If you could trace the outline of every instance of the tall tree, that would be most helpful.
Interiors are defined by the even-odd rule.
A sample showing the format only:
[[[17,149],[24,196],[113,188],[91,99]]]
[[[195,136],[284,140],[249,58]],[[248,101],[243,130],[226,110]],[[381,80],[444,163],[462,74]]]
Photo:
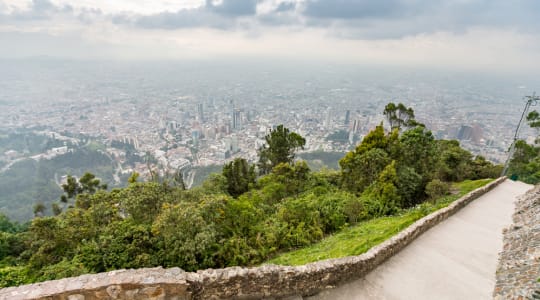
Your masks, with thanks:
[[[400,103],[397,105],[391,102],[386,105],[383,113],[389,123],[391,129],[396,129],[401,130],[404,126],[405,128],[412,127],[418,125],[418,124],[415,120],[414,112],[412,108],[407,108],[404,104]]]
[[[74,198],[80,193],[94,194],[98,190],[107,190],[107,184],[102,184],[100,180],[92,173],[86,172],[77,182],[76,178],[70,175],[67,176],[67,180],[65,184],[62,184],[62,187],[65,193],[62,198],[62,202],[68,202],[64,200]]]
[[[278,125],[275,129],[265,136],[266,145],[263,145],[259,150],[259,170],[261,174],[268,174],[272,169],[274,167],[280,163],[291,163],[295,157],[295,151],[304,147],[306,142],[304,138],[295,132],[290,132],[290,130],[282,125]]]
[[[255,166],[248,163],[245,159],[241,158],[237,158],[229,163],[224,165],[222,172],[227,181],[227,190],[229,194],[235,198],[248,191],[251,185],[255,183],[256,176],[255,173]]]
[[[60,200],[66,206],[70,199],[77,199],[77,195],[86,194],[88,195],[96,193],[99,190],[107,190],[107,184],[103,183],[92,173],[87,172],[78,180],[74,177],[68,174],[66,183],[62,184],[64,192],[63,196],[62,194]],[[54,205],[53,210],[54,214],[57,215],[61,213],[61,209],[58,205]]]
[[[401,154],[399,158],[401,164],[412,168],[426,180],[426,184],[434,168],[436,144],[432,132],[421,126],[417,126],[406,131],[400,136]]]
[[[81,189],[83,193],[93,194],[98,190],[106,190],[107,188],[107,184],[102,184],[100,180],[93,174],[88,172],[86,172],[79,180],[79,182]]]
[[[391,144],[391,140],[395,138],[392,134],[387,136],[381,123],[373,130],[368,133],[354,151],[347,153],[339,162],[341,169],[342,182],[344,187],[351,191],[357,192],[361,192],[378,178],[379,173],[392,161],[388,154],[389,145]]]

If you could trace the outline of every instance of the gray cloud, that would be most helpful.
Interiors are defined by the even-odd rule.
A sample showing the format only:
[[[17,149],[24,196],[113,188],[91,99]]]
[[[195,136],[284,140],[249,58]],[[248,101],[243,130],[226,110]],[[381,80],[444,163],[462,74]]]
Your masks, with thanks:
[[[318,18],[347,19],[370,18],[390,17],[402,14],[408,8],[397,0],[379,0],[375,1],[367,0],[312,0],[306,2],[304,13],[307,17]]]
[[[125,22],[135,26],[150,29],[170,29],[187,28],[204,27],[222,29],[230,29],[235,27],[237,18],[242,17],[253,17],[256,13],[256,7],[260,0],[225,0],[218,4],[213,4],[211,0],[206,0],[205,4],[201,7],[190,9],[183,9],[176,12],[166,12],[145,16],[138,16],[131,18],[124,16],[114,16],[113,21],[118,24]]]
[[[360,38],[375,39],[398,38],[410,35],[443,31],[462,33],[472,27],[509,28],[521,31],[531,31],[539,28],[540,22],[534,13],[540,10],[540,1],[534,0],[481,0],[459,1],[435,0],[310,0],[303,2],[283,2],[274,11],[261,15],[256,15],[256,7],[260,0],[226,0],[218,5],[213,5],[211,0],[207,0],[205,5],[195,9],[181,10],[175,13],[164,13],[148,16],[137,16],[133,25],[145,28],[160,28],[169,29],[193,27],[205,27],[238,30],[245,27],[237,26],[239,17],[251,19],[250,26],[296,26],[329,28],[330,33],[340,37],[356,39]]]
[[[42,20],[51,19],[60,14],[66,14],[70,15],[73,14],[73,8],[69,5],[61,6],[57,6],[48,0],[33,0],[30,5],[28,10],[16,10],[9,14],[0,14],[0,21],[8,22],[13,21],[27,21]]]
[[[37,20],[52,20],[57,16],[70,16],[84,24],[106,21],[122,26],[149,29],[210,28],[235,31],[256,31],[263,32],[265,27],[284,26],[325,28],[334,36],[349,39],[377,39],[400,38],[406,36],[443,31],[462,33],[474,27],[514,29],[519,32],[528,32],[536,34],[540,28],[540,21],[537,17],[537,13],[540,9],[540,0],[471,0],[465,1],[431,0],[310,0],[303,1],[291,0],[282,3],[273,11],[263,14],[257,14],[257,5],[264,0],[224,0],[217,5],[211,0],[206,0],[200,7],[180,10],[176,12],[163,12],[151,15],[122,14],[104,15],[100,10],[79,8],[76,13],[71,6],[57,6],[49,0],[33,0],[28,10],[17,10],[9,14],[0,14],[0,22],[5,23],[23,22]]]
[[[32,3],[32,9],[35,11],[52,11],[57,10],[57,7],[49,1],[47,0],[33,0]]]
[[[257,17],[257,21],[261,24],[267,26],[302,26],[304,25],[296,12],[297,3],[293,2],[281,2],[274,10],[268,13],[259,15]]]
[[[233,27],[235,23],[234,20],[209,12],[203,9],[192,9],[188,10],[181,10],[175,13],[166,12],[148,16],[142,16],[136,17],[133,23],[134,26],[150,29],[171,29],[186,28],[203,27],[223,29],[227,29]],[[122,17],[117,16],[115,20],[117,23],[128,20],[129,18]]]
[[[334,34],[349,38],[366,38],[370,39],[389,38],[398,38],[410,35],[443,31],[462,33],[473,27],[500,28],[515,29],[519,31],[532,31],[540,28],[540,21],[534,13],[540,11],[540,1],[534,0],[519,0],[515,1],[495,0],[448,1],[444,0],[381,0],[377,1],[361,0],[307,0],[304,5],[303,15],[307,18],[306,25],[316,27],[331,27]]]
[[[279,5],[275,10],[276,13],[279,13],[293,11],[296,7],[296,3],[292,2],[283,2],[279,4]]]
[[[218,14],[232,16],[232,17],[239,16],[245,16],[254,15],[256,12],[256,7],[260,0],[224,0],[221,4],[217,5],[212,4],[212,0],[206,0],[206,4],[205,9]]]

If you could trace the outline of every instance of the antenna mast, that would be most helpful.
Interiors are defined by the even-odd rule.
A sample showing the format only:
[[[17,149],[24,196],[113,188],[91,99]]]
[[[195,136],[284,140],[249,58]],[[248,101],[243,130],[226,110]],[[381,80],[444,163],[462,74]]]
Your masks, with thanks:
[[[530,108],[530,106],[534,106],[535,105],[540,101],[540,97],[535,95],[535,92],[533,92],[532,96],[526,96],[523,98],[527,99],[524,110],[523,111],[519,122],[514,135],[513,141],[510,147],[508,156],[503,169],[501,176],[505,176],[509,166],[509,164],[514,155],[516,142],[518,141],[520,132],[522,127],[522,123],[525,116]]]

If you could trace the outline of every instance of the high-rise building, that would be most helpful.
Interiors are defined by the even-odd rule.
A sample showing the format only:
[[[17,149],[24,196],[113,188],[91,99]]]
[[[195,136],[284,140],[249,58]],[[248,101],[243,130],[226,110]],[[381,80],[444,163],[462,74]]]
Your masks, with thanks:
[[[462,125],[459,130],[457,134],[457,139],[460,140],[470,140],[472,136],[473,130],[474,129],[470,126],[466,125]]]
[[[345,116],[344,125],[347,126],[349,125],[350,121],[350,110],[347,110]]]
[[[233,111],[232,120],[232,129],[234,130],[238,130],[242,129],[242,122],[241,120],[242,114],[241,110],[237,109]]]
[[[328,130],[331,126],[332,114],[330,109],[328,109],[326,113],[325,119],[324,122],[323,126],[324,125]]]
[[[164,118],[159,118],[159,129],[163,129],[166,128],[166,122]]]
[[[354,133],[358,133],[360,130],[360,121],[356,119],[353,121],[352,132]]]
[[[231,112],[231,121],[230,126],[231,124],[231,130],[234,130],[235,128],[236,121],[235,120],[235,107],[234,102],[232,99],[229,101]]]
[[[239,151],[239,147],[238,138],[235,134],[231,139],[231,149],[232,153],[235,153]]]
[[[198,106],[198,118],[200,123],[204,123],[205,119],[204,121],[204,118],[203,103],[199,103]]]
[[[192,134],[193,145],[196,147],[199,145],[200,132],[198,130],[194,130],[193,129]]]
[[[471,140],[476,143],[480,143],[482,141],[483,137],[483,131],[482,127],[478,124],[474,124],[472,127]]]
[[[348,138],[349,144],[353,144],[354,140],[354,132],[352,131],[349,132],[349,136]]]

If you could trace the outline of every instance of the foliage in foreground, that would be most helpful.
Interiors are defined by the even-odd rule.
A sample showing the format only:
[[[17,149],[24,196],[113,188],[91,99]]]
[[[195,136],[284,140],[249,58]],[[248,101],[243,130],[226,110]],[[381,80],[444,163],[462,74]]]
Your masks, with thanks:
[[[414,120],[412,110],[405,108],[404,114],[391,112],[405,106],[390,106],[388,116],[392,118],[393,130],[386,133],[382,124],[368,134],[360,144],[340,161],[341,170],[312,172],[305,161],[293,161],[294,150],[303,147],[303,138],[280,125],[266,137],[268,145],[260,149],[263,176],[256,179],[254,167],[241,158],[226,165],[222,174],[213,175],[199,187],[186,191],[176,179],[137,183],[135,174],[126,188],[108,191],[90,175],[82,182],[65,185],[64,207],[59,207],[57,216],[35,218],[27,229],[2,231],[0,237],[0,287],[122,268],[136,268],[157,266],[182,268],[187,271],[238,265],[257,265],[281,253],[312,245],[325,237],[358,223],[374,220],[374,230],[379,230],[378,222],[389,222],[386,233],[371,242],[377,242],[399,230],[423,214],[410,208],[419,205],[429,212],[430,204],[424,204],[447,192],[446,182],[497,176],[499,169],[480,157],[474,158],[455,141],[436,141],[429,130]],[[370,232],[364,232],[365,237],[370,238]]]
[[[359,255],[390,238],[419,219],[439,209],[447,206],[465,194],[490,182],[490,179],[472,181],[468,180],[461,183],[454,184],[453,186],[458,192],[454,194],[441,197],[433,202],[427,202],[406,210],[394,216],[382,217],[362,222],[354,226],[345,229],[324,239],[320,242],[304,248],[282,254],[268,261],[267,263],[286,265],[300,265],[324,259],[337,258],[349,256]]]

